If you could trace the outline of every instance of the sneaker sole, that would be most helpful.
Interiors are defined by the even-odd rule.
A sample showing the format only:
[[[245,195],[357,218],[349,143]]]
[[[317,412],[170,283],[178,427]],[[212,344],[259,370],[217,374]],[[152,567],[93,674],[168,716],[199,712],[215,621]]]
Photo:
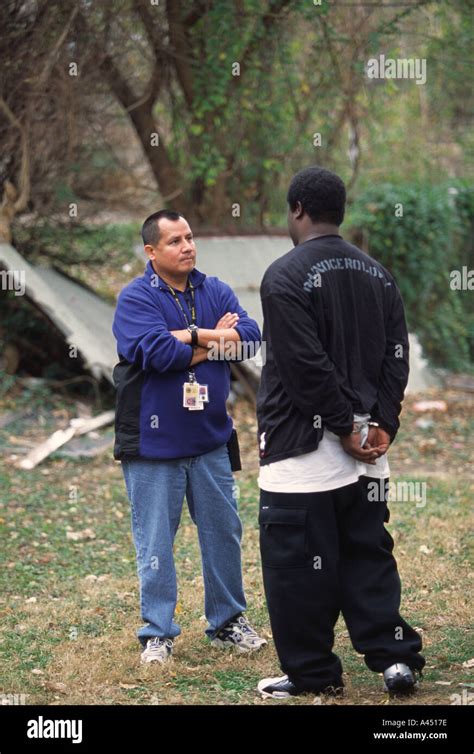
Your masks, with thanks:
[[[270,683],[274,679],[266,678],[268,679],[263,679],[258,683],[257,688],[258,693],[264,698],[271,698],[279,700],[292,698],[292,695],[287,692],[268,692],[264,690],[264,687]]]
[[[164,665],[172,661],[173,658],[170,655],[169,657],[163,660],[161,660],[157,658],[151,658],[149,659],[141,657],[140,660],[140,664],[145,665],[149,664],[156,663],[160,665]]]
[[[401,683],[399,687],[395,686],[394,688],[388,688],[386,684],[384,684],[383,691],[391,695],[409,695],[415,693],[418,689],[418,683],[416,682],[414,684],[410,684],[402,685]]]
[[[335,694],[323,691],[314,692],[310,691],[304,691],[299,694],[292,695],[286,692],[275,692],[271,693],[257,687],[258,691],[263,698],[283,699],[294,698],[300,696],[304,694],[309,695],[314,695],[315,697],[322,696],[328,696],[338,698],[343,697],[343,692]]]
[[[288,699],[293,698],[291,697],[293,696],[286,692],[276,692],[272,693],[261,691],[259,691],[260,694],[262,698],[270,698],[278,700]]]
[[[231,650],[233,649],[240,653],[249,653],[258,651],[268,644],[266,640],[257,646],[253,647],[245,647],[238,644],[234,644],[230,642],[226,642],[217,638],[212,640],[211,641],[211,646],[221,650]]]

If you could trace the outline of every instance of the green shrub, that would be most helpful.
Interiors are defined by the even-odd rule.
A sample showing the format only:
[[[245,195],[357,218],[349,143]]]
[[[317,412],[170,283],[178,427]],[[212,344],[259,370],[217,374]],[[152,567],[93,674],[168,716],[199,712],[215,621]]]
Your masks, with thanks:
[[[128,262],[132,256],[133,246],[140,240],[138,223],[111,224],[96,226],[79,223],[67,223],[42,220],[28,225],[16,224],[13,230],[13,244],[31,264],[46,262],[54,264],[57,268],[68,272],[71,266],[81,264],[100,267]]]
[[[381,184],[369,187],[355,199],[348,211],[345,225],[353,232],[363,232],[368,252],[393,274],[401,290],[405,303],[409,329],[417,334],[425,353],[433,365],[459,371],[472,371],[474,363],[474,290],[452,290],[450,272],[473,267],[474,191],[461,181],[453,181],[448,184],[433,187]]]

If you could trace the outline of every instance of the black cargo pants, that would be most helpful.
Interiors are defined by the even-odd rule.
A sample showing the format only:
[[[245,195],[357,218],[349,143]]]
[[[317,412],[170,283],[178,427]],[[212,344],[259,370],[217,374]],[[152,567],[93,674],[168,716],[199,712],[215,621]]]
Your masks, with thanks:
[[[392,554],[393,539],[383,525],[390,518],[385,495],[379,495],[377,501],[371,500],[369,484],[378,481],[361,476],[358,482],[331,491],[314,493],[274,493],[261,490],[259,521],[263,580],[273,636],[282,669],[299,690],[319,691],[328,686],[342,686],[342,667],[339,658],[333,653],[334,627],[341,611],[346,623],[352,643],[357,652],[364,655],[367,666],[375,672],[382,672],[393,663],[402,662],[414,669],[422,669],[426,660],[419,654],[422,644],[420,636],[399,614],[401,587],[396,562]]]

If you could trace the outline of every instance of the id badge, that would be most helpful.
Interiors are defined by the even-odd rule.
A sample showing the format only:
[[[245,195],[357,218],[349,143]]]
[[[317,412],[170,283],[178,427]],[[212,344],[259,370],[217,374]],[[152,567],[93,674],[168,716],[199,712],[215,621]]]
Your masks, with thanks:
[[[208,391],[208,386],[204,385],[198,384],[198,404],[195,406],[189,408],[189,410],[204,410],[204,403],[209,402]]]
[[[199,398],[201,402],[208,403],[209,401],[209,396],[208,385],[199,384]]]
[[[185,382],[183,385],[183,407],[190,409],[199,409],[199,384],[196,382]]]

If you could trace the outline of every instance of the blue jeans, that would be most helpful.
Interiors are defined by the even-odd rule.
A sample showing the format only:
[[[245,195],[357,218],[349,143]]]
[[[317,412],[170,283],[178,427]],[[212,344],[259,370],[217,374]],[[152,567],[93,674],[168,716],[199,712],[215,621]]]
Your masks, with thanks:
[[[177,582],[173,554],[173,544],[179,524],[185,495],[191,517],[197,528],[201,553],[205,592],[205,613],[209,624],[206,633],[210,638],[233,617],[247,608],[243,589],[240,546],[242,527],[238,514],[227,446],[223,446],[203,455],[172,460],[129,459],[121,462],[131,508],[131,522],[137,560],[137,571],[139,580],[141,617],[147,623],[136,633],[143,646],[150,637],[173,638],[180,634],[180,626],[173,620],[177,598]]]

